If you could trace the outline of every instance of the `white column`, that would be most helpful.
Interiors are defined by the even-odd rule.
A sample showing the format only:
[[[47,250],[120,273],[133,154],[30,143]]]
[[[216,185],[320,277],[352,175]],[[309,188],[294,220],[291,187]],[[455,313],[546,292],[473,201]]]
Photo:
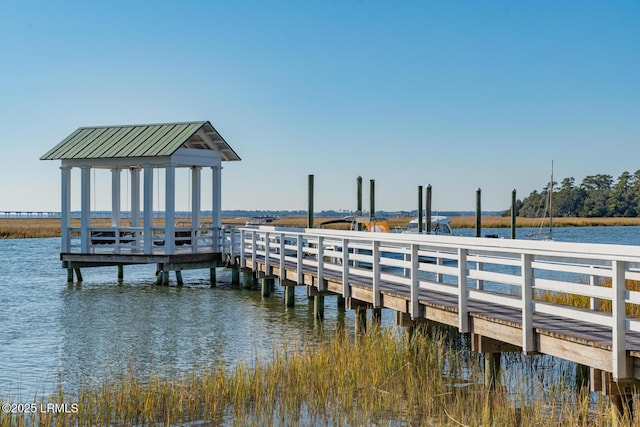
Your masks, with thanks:
[[[81,253],[88,253],[90,246],[90,232],[91,208],[90,204],[91,198],[91,184],[90,180],[91,176],[91,168],[88,166],[81,166]]]
[[[112,201],[111,205],[112,211],[112,227],[119,227],[121,223],[121,170],[120,169],[112,169]]]
[[[165,254],[171,254],[175,253],[175,166],[170,165],[166,167],[165,172],[165,220]]]
[[[71,248],[70,241],[70,233],[69,229],[71,221],[70,213],[71,211],[71,167],[63,166],[61,169],[61,253],[69,253]]]
[[[140,227],[140,169],[138,168],[130,168],[131,182],[131,227]]]
[[[221,172],[222,166],[212,167],[212,224],[214,236],[213,245],[212,249],[215,253],[220,251],[218,238],[221,225]]]
[[[201,224],[201,167],[192,167],[192,192],[191,197],[192,205],[191,209],[192,209],[191,215],[192,221],[191,225],[192,229],[199,228]],[[199,232],[191,231],[195,234],[192,235],[192,249],[195,253],[198,248],[198,238]]]
[[[143,193],[144,207],[143,205],[144,213],[144,254],[151,254],[153,251],[153,169],[151,165],[146,164],[143,168],[144,172],[144,188]]]

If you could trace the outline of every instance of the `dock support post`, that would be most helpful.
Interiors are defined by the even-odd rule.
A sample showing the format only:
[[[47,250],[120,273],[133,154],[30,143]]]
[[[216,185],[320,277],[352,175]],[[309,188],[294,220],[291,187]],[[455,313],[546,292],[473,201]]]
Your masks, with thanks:
[[[343,312],[345,311],[346,303],[344,296],[340,295],[337,295],[336,305],[339,312]]]
[[[496,386],[498,382],[499,374],[501,363],[501,353],[484,353],[484,381],[485,387],[491,390],[495,390]]]
[[[124,275],[123,270],[123,265],[119,264],[117,267],[117,279],[119,283],[123,282]]]
[[[270,296],[271,295],[271,291],[274,286],[274,280],[272,276],[265,276],[265,277],[261,279],[261,283],[262,297],[265,298]]]
[[[324,318],[324,296],[322,295],[318,295],[314,296],[314,318],[317,320],[323,320]]]
[[[484,360],[484,387],[490,390],[495,389],[499,381],[501,358],[501,353],[506,352],[521,352],[521,347],[496,340],[476,334],[472,334],[472,350],[483,354]]]
[[[362,305],[357,305],[355,308],[355,333],[356,337],[366,334],[367,326],[367,311],[366,306]]]
[[[71,268],[67,268],[67,283],[73,283],[73,269]]]
[[[623,394],[615,394],[610,396],[610,400],[612,405],[615,409],[615,418],[613,425],[616,426],[628,425],[622,421],[626,420],[631,420],[633,417],[633,394]]]
[[[247,268],[246,268],[242,270],[242,274],[243,288],[246,289],[252,289],[254,285],[254,274],[252,270]]]
[[[211,288],[215,288],[217,285],[216,267],[211,267],[210,270],[210,284]]]
[[[372,308],[372,325],[375,326],[379,327],[381,326],[382,314],[382,309],[378,308],[374,308],[373,310]]]
[[[516,239],[516,192],[515,188],[512,192],[511,207],[511,239]]]
[[[231,266],[231,281],[232,285],[239,285],[240,283],[240,266],[236,264]]]
[[[481,189],[477,187],[476,192],[476,213],[475,224],[476,222],[475,229],[475,237],[481,237]]]
[[[576,371],[575,375],[576,381],[576,391],[580,391],[582,389],[587,389],[591,386],[589,385],[590,381],[590,367],[588,366],[576,363]]]
[[[289,307],[294,307],[295,303],[295,286],[289,285],[285,287],[285,301],[286,307],[291,308]]]
[[[168,270],[164,270],[161,272],[162,280],[162,285],[164,286],[168,286],[169,284],[169,272]]]
[[[183,284],[182,272],[179,270],[175,270],[175,274],[178,287],[179,286],[183,286],[184,282]]]
[[[82,282],[83,280],[80,268],[77,267],[75,268],[74,269],[76,276],[77,283],[78,282]]]

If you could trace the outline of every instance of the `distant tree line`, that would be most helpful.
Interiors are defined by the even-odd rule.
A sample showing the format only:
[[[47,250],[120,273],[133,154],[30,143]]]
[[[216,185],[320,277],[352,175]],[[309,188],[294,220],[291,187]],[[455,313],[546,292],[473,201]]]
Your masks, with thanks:
[[[640,169],[633,174],[624,171],[615,182],[611,175],[599,174],[585,177],[580,185],[576,185],[573,177],[563,179],[559,185],[554,180],[553,189],[553,217],[636,217],[640,212]],[[549,183],[539,193],[536,189],[527,197],[516,202],[516,211],[520,217],[541,217],[548,214]],[[503,215],[511,215],[509,210]]]

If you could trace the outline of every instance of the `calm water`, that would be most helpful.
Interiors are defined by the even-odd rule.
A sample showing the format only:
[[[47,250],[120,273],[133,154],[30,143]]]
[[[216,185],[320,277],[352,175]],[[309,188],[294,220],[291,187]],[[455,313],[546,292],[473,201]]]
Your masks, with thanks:
[[[184,272],[185,287],[154,287],[154,266],[126,267],[124,284],[117,284],[116,267],[84,269],[82,285],[66,285],[66,271],[60,267],[58,238],[39,239],[0,240],[3,268],[0,283],[0,397],[33,401],[34,396],[42,391],[49,392],[58,384],[71,389],[131,370],[143,375],[151,372],[170,377],[219,361],[231,367],[239,361],[250,363],[258,357],[268,357],[272,350],[283,346],[298,347],[317,341],[320,328],[330,331],[343,322],[349,330],[353,330],[353,312],[342,314],[336,310],[334,297],[325,300],[325,322],[321,327],[313,321],[313,309],[302,287],[297,289],[295,308],[284,308],[282,289],[278,287],[271,297],[263,299],[259,291],[243,290],[229,285],[229,273],[218,269],[218,288],[209,288],[207,270]],[[586,227],[582,228],[559,228],[554,233],[556,240],[604,243],[640,244],[640,227]],[[482,234],[498,234],[508,238],[509,229],[485,229]],[[382,322],[393,323],[394,313],[385,311]],[[474,235],[474,230],[456,230],[457,234]],[[527,230],[520,229],[517,236],[526,236]]]

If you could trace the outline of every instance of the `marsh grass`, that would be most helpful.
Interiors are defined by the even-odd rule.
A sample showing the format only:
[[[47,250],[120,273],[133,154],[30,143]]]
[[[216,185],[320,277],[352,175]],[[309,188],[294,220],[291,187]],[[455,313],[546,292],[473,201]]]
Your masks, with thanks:
[[[27,425],[49,426],[68,425],[179,425],[186,422],[207,420],[213,425],[404,425],[421,426],[444,425],[493,425],[500,426],[523,425],[549,426],[564,425],[608,425],[612,420],[609,406],[602,400],[592,401],[588,392],[575,391],[573,387],[560,381],[544,393],[536,392],[525,382],[519,387],[501,387],[490,393],[482,385],[481,356],[467,350],[459,334],[446,328],[422,329],[409,339],[397,330],[374,328],[370,333],[355,340],[345,333],[337,333],[307,348],[274,350],[270,358],[241,363],[230,369],[218,363],[172,380],[164,380],[155,374],[141,379],[132,371],[100,384],[69,391],[59,391],[45,400],[57,403],[66,402],[78,403],[78,414],[42,414],[35,417],[2,414],[0,426]]]
[[[61,219],[52,218],[0,218],[0,238],[23,238],[60,237]],[[625,226],[640,225],[640,218],[554,218],[554,226],[558,227],[585,226]],[[282,217],[273,223],[273,225],[286,227],[305,228],[307,223],[307,217]],[[483,228],[510,228],[510,218],[504,217],[482,217],[482,224]],[[452,228],[475,228],[475,216],[452,216],[451,221]],[[407,227],[411,218],[407,217],[394,217],[386,219],[391,229],[403,229]],[[541,227],[541,220],[532,218],[519,218],[517,220],[517,227]],[[229,225],[244,225],[246,218],[223,218],[221,223]],[[112,221],[108,218],[92,219],[92,226],[110,226]],[[349,229],[349,224],[334,224],[326,228],[341,229]],[[336,218],[315,218],[314,224],[318,228],[323,221]],[[81,221],[77,218],[72,218],[72,226],[79,226]],[[163,219],[154,217],[154,224],[163,225]],[[128,220],[124,219],[122,225],[127,226]],[[549,224],[543,223],[543,228]],[[207,222],[207,217],[202,219]]]

